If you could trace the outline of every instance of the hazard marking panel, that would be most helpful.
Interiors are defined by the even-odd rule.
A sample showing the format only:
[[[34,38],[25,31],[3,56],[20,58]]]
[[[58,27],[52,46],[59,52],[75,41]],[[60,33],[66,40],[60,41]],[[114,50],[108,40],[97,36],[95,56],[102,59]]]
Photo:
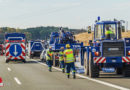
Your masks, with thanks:
[[[12,43],[6,43],[6,52],[5,56],[6,54],[6,59],[16,59],[14,60],[21,59],[25,59],[26,53],[25,52],[26,46],[25,48],[25,43],[16,43],[10,44]]]
[[[16,57],[20,55],[22,53],[22,49],[20,45],[18,44],[14,44],[10,46],[9,52],[12,56]]]

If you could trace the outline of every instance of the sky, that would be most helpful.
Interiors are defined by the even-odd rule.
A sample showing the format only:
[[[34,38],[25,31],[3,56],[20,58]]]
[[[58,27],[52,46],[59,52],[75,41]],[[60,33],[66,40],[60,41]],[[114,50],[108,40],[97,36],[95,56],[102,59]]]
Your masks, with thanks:
[[[101,20],[112,20],[115,18],[119,20],[124,20],[129,23],[130,21],[130,0],[0,0],[0,27],[4,27],[8,26],[9,27],[20,28],[24,28],[42,26],[61,26],[65,27],[81,29],[81,28],[85,28],[89,25],[93,25],[98,16],[102,17],[101,18]]]

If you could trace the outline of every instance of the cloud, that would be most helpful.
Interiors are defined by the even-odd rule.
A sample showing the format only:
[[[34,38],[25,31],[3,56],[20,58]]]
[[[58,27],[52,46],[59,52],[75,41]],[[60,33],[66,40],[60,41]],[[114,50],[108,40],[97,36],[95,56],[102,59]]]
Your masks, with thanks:
[[[10,0],[0,0],[0,3],[8,2]]]
[[[127,2],[119,3],[118,2],[115,6],[114,4],[114,9],[119,10],[127,10],[128,9],[129,11],[130,7],[130,1]]]

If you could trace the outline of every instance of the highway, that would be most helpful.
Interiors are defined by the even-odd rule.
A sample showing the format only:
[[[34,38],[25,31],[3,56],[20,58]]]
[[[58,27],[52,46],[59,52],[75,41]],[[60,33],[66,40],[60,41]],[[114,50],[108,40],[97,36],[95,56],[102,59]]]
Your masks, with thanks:
[[[124,77],[111,74],[109,75],[100,75],[102,76],[96,79],[92,79],[83,75],[81,75],[77,74],[77,79],[72,79],[72,77],[69,79],[66,78],[66,75],[61,72],[60,69],[56,68],[53,68],[52,72],[48,72],[48,70],[47,66],[43,63],[42,63],[35,59],[27,59],[27,63],[17,62],[10,62],[9,64],[5,63],[5,58],[4,56],[0,56],[0,77],[2,77],[4,85],[3,87],[0,87],[0,90],[120,90],[118,89],[126,90],[124,89],[129,90],[130,88],[130,78],[124,78]]]

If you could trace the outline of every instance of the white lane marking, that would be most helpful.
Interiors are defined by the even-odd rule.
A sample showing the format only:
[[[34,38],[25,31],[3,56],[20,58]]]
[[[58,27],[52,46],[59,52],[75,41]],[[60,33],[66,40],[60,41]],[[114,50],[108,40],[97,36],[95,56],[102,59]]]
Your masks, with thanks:
[[[79,74],[76,74],[76,76],[86,79],[90,80],[97,83],[105,85],[111,87],[122,90],[130,90],[130,89],[123,87],[113,84],[99,80],[90,78]],[[38,62],[39,61],[33,60],[34,61],[42,65],[47,66],[46,64]],[[62,71],[61,69],[54,67],[53,68],[57,70]]]
[[[17,84],[21,85],[22,84],[18,78],[16,77],[14,77],[14,81],[15,80]]]
[[[8,66],[7,70],[8,68],[8,71],[12,71],[11,70]]]

